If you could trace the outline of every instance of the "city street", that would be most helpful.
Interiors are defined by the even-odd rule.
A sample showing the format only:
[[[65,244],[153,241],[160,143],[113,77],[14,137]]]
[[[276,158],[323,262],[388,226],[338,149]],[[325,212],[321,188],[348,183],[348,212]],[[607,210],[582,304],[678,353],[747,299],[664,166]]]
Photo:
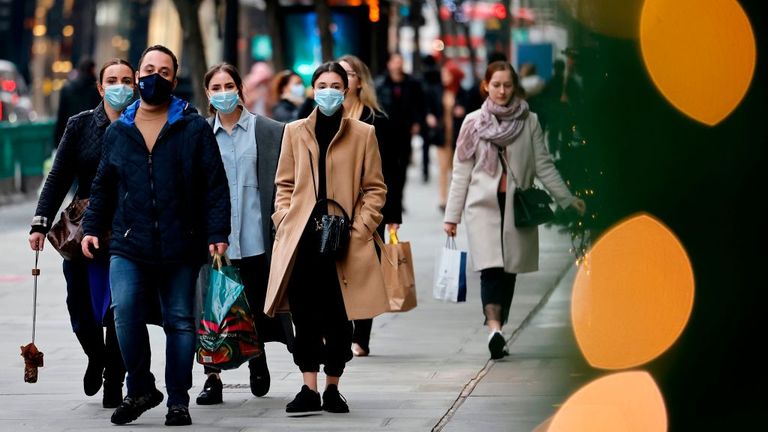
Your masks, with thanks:
[[[470,273],[467,302],[458,305],[432,300],[431,288],[435,255],[445,241],[437,202],[435,182],[423,185],[414,166],[406,193],[404,222],[399,239],[412,242],[420,306],[405,314],[387,314],[374,320],[370,357],[352,359],[342,377],[340,389],[349,402],[351,414],[324,414],[299,418],[286,418],[284,408],[301,386],[301,375],[283,345],[269,344],[266,349],[272,377],[272,387],[266,398],[254,398],[248,388],[248,368],[223,372],[224,404],[205,408],[193,403],[204,381],[201,365],[195,363],[191,410],[194,431],[268,431],[272,430],[355,431],[381,430],[404,431],[530,431],[550,417],[566,397],[591,377],[573,341],[569,313],[571,283],[575,271],[568,238],[552,229],[541,229],[541,271],[519,277],[509,323],[504,329],[512,355],[498,362],[490,361],[480,303],[479,274]],[[65,288],[59,255],[50,246],[41,254],[36,345],[46,354],[37,384],[25,384],[19,347],[31,341],[32,279],[29,273],[35,259],[27,244],[28,223],[34,211],[33,201],[0,208],[0,297],[0,431],[98,431],[113,427],[109,421],[112,411],[101,407],[101,393],[89,398],[82,393],[82,376],[87,362],[70,328],[65,302]],[[154,356],[152,367],[160,389],[164,389],[164,336],[160,328],[150,327]],[[122,429],[131,430],[162,430],[166,408],[161,405]],[[467,243],[459,224],[459,247]]]

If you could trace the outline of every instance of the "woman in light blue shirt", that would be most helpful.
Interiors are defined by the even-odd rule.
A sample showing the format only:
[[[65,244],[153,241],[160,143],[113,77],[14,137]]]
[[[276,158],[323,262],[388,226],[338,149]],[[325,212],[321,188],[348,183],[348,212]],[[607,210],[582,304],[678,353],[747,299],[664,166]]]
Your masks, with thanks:
[[[231,231],[229,242],[228,256],[239,270],[261,342],[278,341],[289,345],[292,341],[292,331],[289,319],[285,316],[267,317],[263,312],[273,240],[271,217],[273,211],[274,181],[284,124],[251,113],[243,107],[242,79],[236,68],[230,64],[222,63],[211,68],[205,76],[204,81],[210,104],[209,109],[212,116],[209,120],[218,144],[228,180],[231,206]],[[269,391],[270,379],[265,353],[249,362],[251,391],[256,396],[263,396]],[[205,371],[208,376],[203,389],[197,399],[199,406],[222,403],[222,383],[217,369],[205,366]]]

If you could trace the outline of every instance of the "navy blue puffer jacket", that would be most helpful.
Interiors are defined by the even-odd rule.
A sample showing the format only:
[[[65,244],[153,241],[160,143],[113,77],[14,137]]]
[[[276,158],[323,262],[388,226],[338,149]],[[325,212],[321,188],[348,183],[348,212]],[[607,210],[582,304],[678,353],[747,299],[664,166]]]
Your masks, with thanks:
[[[103,242],[105,233],[111,229],[110,253],[143,263],[156,264],[198,264],[205,261],[208,244],[227,241],[230,230],[230,204],[227,180],[215,138],[207,122],[187,102],[174,97],[171,102],[167,120],[150,154],[134,120],[140,100],[128,107],[119,119],[108,128],[104,136],[104,151],[91,190],[91,196],[83,224],[85,235],[97,235]]]

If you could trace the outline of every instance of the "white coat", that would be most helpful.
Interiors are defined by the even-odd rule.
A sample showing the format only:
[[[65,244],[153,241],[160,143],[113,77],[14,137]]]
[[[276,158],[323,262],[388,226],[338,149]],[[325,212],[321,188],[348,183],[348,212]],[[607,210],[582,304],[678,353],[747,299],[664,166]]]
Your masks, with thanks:
[[[497,194],[503,171],[501,157],[496,173],[492,176],[485,171],[479,162],[479,154],[483,149],[479,146],[474,157],[462,162],[454,155],[453,174],[445,213],[444,222],[461,223],[467,230],[470,260],[475,271],[502,266],[507,273],[524,273],[538,270],[539,244],[537,227],[517,228],[514,223],[513,196],[515,184],[511,177],[507,187],[504,221],[502,221]],[[571,194],[556,168],[546,146],[536,113],[529,113],[522,131],[505,149],[505,157],[512,172],[522,188],[529,188],[533,183],[537,177],[559,206],[566,208],[577,199]],[[468,114],[461,126],[470,132],[480,117],[480,109]]]

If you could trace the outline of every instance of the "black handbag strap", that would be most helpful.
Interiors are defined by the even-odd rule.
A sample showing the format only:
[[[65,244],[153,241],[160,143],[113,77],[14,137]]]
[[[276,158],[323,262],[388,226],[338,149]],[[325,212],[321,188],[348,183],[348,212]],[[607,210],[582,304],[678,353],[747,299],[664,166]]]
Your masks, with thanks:
[[[314,171],[314,167],[312,161],[312,157],[311,150],[307,149],[310,160],[310,165],[313,181],[313,187],[316,199],[315,208],[322,203],[331,203],[336,205],[340,209],[342,213],[345,218],[351,221],[350,217],[341,204],[334,200],[329,198],[318,199],[316,180]]]

